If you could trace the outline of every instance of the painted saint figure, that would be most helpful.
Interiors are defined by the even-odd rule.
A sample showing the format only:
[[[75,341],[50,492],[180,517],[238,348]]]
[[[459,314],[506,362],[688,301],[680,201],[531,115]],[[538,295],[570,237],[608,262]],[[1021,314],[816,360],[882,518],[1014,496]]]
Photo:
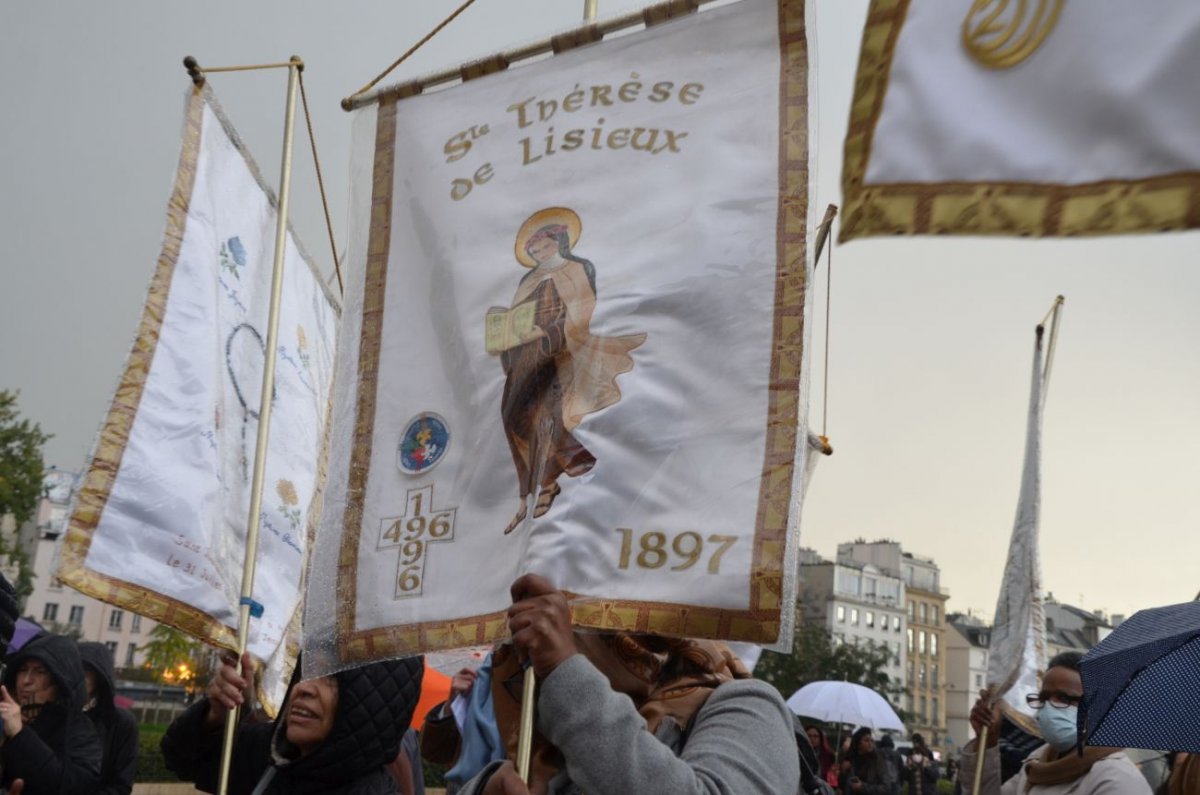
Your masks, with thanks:
[[[560,491],[559,476],[577,477],[591,470],[597,459],[572,433],[584,416],[619,402],[621,395],[615,378],[633,368],[631,352],[645,341],[646,334],[605,337],[591,334],[589,326],[596,303],[595,269],[592,263],[571,253],[582,231],[579,217],[568,208],[547,208],[525,220],[514,244],[517,261],[531,269],[520,281],[510,306],[493,308],[487,316],[488,352],[499,355],[506,378],[501,407],[502,420],[517,472],[520,506],[504,532],[510,534],[527,516],[529,496],[537,495],[532,517],[545,515]]]

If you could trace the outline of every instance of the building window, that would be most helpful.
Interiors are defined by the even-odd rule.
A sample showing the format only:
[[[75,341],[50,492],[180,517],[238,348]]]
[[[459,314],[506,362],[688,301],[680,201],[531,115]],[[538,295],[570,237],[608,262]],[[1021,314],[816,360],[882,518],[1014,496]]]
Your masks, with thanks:
[[[926,687],[927,675],[927,667],[925,663],[921,663],[919,666],[919,673],[918,686],[922,688]]]
[[[926,653],[926,632],[922,630],[918,634],[918,652],[923,655]]]
[[[841,633],[836,633],[833,638],[835,646],[842,646],[845,642],[845,636]]]
[[[84,607],[79,605],[70,607],[69,620],[69,624],[73,626],[81,626],[83,621]]]
[[[875,622],[875,617],[873,611],[865,611],[864,620],[865,618],[865,626],[868,628],[874,628]]]
[[[56,603],[46,603],[44,606],[42,620],[48,622],[52,622],[57,620],[58,604]]]
[[[839,604],[836,608],[836,618],[839,623],[845,623],[846,617],[846,611],[845,606]]]
[[[895,616],[893,623],[894,631],[898,634],[901,630],[901,621],[899,616]]]
[[[857,608],[851,608],[850,613],[850,623],[855,626],[859,625],[859,612]]]
[[[907,667],[907,683],[911,686],[914,681],[914,662],[909,659]]]
[[[113,609],[110,613],[108,625],[109,629],[121,629],[123,617],[123,610],[117,609]]]
[[[925,603],[921,603],[920,608],[920,623],[924,624],[928,623],[928,605]]]
[[[889,617],[885,614],[881,614],[880,619],[880,629],[886,631],[889,627]]]
[[[914,650],[914,632],[912,628],[907,629],[907,651],[911,654]]]
[[[940,623],[939,618],[939,608],[935,605],[930,606],[931,618],[931,623],[936,626]]]
[[[131,621],[131,632],[135,634],[140,633],[141,629],[141,624],[142,616],[137,614],[133,614]]]
[[[930,652],[931,656],[937,656],[938,652],[938,638],[937,634],[931,632],[929,637],[930,639]]]
[[[928,705],[926,696],[920,696],[920,716],[923,723],[928,723]]]
[[[932,722],[936,724],[939,723],[939,698],[935,696],[931,699],[932,713]]]
[[[975,688],[983,688],[983,679],[982,674],[977,673],[975,676]]]
[[[908,600],[908,619],[910,623],[915,622],[915,604],[912,600]]]
[[[110,659],[115,663],[116,656],[118,644],[116,641],[110,641],[104,643],[110,655]]]
[[[130,643],[127,648],[125,659],[125,667],[134,667],[135,663],[135,657],[137,650],[137,645],[133,643]]]
[[[935,688],[939,687],[939,679],[940,667],[938,663],[933,663],[931,669],[931,687]],[[936,712],[936,706],[935,708],[935,714]]]

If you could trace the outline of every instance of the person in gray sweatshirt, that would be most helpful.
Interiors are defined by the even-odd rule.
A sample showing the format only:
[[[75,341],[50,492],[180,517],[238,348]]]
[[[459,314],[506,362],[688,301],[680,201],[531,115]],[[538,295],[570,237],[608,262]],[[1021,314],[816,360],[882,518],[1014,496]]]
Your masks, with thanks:
[[[506,661],[518,675],[522,664],[532,665],[538,680],[535,742],[530,787],[523,784],[509,761],[491,763],[461,789],[462,795],[527,795],[531,790],[556,795],[657,792],[674,793],[797,793],[800,777],[792,715],[773,686],[753,679],[723,644],[632,634],[574,633],[565,596],[539,575],[524,575],[513,584],[508,620],[513,643],[496,651],[497,678],[503,681]],[[496,705],[502,736],[507,736],[503,704]]]

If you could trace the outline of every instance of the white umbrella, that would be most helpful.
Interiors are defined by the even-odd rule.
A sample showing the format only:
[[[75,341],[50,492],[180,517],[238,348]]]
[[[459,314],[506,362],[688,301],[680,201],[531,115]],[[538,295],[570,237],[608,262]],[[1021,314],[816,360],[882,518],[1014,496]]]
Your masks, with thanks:
[[[787,701],[788,707],[797,715],[816,719],[829,723],[848,724],[886,730],[903,731],[904,725],[887,701],[875,691],[857,684],[841,681],[820,681],[808,684],[793,694]]]

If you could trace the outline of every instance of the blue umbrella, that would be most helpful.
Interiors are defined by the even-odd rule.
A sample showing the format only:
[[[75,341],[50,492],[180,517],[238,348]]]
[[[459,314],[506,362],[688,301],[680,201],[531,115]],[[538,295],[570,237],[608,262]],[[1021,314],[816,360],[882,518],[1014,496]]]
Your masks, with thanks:
[[[1200,753],[1200,634],[1200,601],[1139,611],[1086,654],[1081,664],[1084,695],[1079,711],[1079,730],[1088,745],[1160,749]]]

